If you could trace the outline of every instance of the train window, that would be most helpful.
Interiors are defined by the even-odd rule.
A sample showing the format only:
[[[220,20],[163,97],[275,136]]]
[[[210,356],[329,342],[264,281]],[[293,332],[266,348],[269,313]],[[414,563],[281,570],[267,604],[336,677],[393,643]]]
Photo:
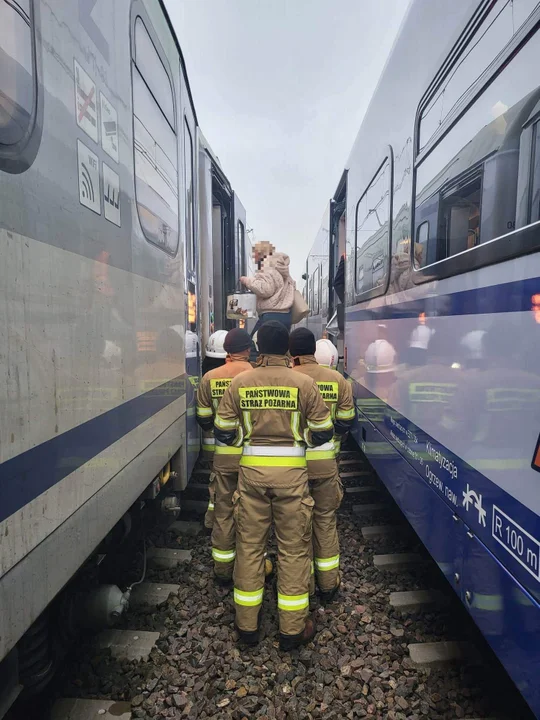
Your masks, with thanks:
[[[532,223],[540,220],[540,122],[536,122],[533,129],[533,151],[532,156],[533,160],[531,164],[532,172],[530,196],[529,214],[528,221]]]
[[[245,231],[244,224],[239,220],[237,224],[237,263],[238,273],[240,277],[246,275],[246,259],[245,236]]]
[[[186,119],[184,119],[184,145],[185,167],[186,216],[186,237],[187,259],[187,269],[194,272],[196,259],[195,246],[195,227],[194,204],[194,185],[193,180],[194,176],[193,161],[193,142],[191,133]]]
[[[390,191],[391,187],[391,168],[389,158],[386,158],[357,204],[356,211],[356,247],[355,258],[356,268],[355,272],[356,292],[357,296],[367,293],[374,294],[380,294],[384,293],[388,272],[389,246]]]
[[[420,115],[418,139],[418,152],[424,149],[443,125],[463,109],[461,105],[467,92],[497,57],[501,49],[507,45],[538,4],[538,0],[498,0],[490,9],[481,26],[457,61],[453,64],[443,81],[424,107]]]
[[[500,67],[466,111],[438,140],[437,144],[419,157],[416,165],[415,234],[416,242],[415,255],[417,266],[425,267],[484,245],[490,241],[538,219],[533,212],[522,218],[516,213],[520,167],[529,165],[530,157],[520,158],[524,129],[540,101],[540,85],[531,68],[536,66],[540,50],[540,33],[536,33],[523,43],[534,22],[540,21],[540,11],[536,12],[524,29],[521,48],[512,45],[499,53]],[[446,274],[469,269],[474,266],[496,261],[503,250],[486,249],[478,260],[456,261],[454,269],[447,269]],[[513,247],[507,242],[502,258],[518,252],[519,238]]]
[[[0,146],[12,146],[22,142],[31,129],[36,101],[35,88],[34,38],[30,0],[0,0]]]
[[[172,86],[165,67],[142,19],[138,17],[135,23],[133,74],[134,147],[135,163],[136,200],[141,225],[148,240],[171,254],[175,254],[178,247],[179,232],[178,225],[178,175],[177,142],[173,110],[174,106]]]

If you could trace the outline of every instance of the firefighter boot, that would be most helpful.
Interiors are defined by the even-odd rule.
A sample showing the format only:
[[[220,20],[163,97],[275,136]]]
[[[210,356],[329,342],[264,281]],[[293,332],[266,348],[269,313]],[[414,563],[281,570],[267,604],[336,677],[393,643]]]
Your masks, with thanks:
[[[280,649],[286,652],[297,648],[307,644],[315,637],[316,632],[315,623],[312,617],[308,617],[305,624],[304,630],[300,633],[296,635],[286,635],[280,632],[279,641]]]

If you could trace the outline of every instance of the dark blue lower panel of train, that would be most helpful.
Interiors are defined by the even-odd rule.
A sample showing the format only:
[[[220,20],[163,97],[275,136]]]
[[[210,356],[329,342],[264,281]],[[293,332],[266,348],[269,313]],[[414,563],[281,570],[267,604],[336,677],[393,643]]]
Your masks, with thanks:
[[[359,419],[352,434],[381,479],[457,594],[537,717],[540,711],[540,607],[533,593],[538,593],[530,576],[534,570],[535,536],[524,529],[539,520],[532,512],[531,518],[523,517],[530,512],[499,488],[490,492],[493,483],[455,456],[362,386],[354,382],[354,391]],[[513,561],[505,566],[496,555],[497,546],[505,543]],[[519,518],[523,526],[517,524],[512,518]],[[501,494],[508,497],[501,503]]]

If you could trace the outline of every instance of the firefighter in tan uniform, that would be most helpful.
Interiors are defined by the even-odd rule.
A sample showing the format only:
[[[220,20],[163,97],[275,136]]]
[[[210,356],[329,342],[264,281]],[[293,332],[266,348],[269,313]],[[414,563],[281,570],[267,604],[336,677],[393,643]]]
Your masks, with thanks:
[[[315,574],[322,601],[331,601],[340,587],[339,561],[339,541],[337,529],[336,514],[343,496],[343,492],[338,470],[337,460],[341,439],[350,429],[355,419],[354,403],[350,384],[333,368],[337,365],[338,351],[329,340],[321,340],[316,343],[313,333],[304,327],[291,333],[289,344],[290,353],[293,359],[295,370],[312,378],[317,384],[323,399],[330,410],[336,434],[333,440],[320,447],[307,450],[306,455],[311,494],[315,502],[313,517],[313,560]],[[311,591],[315,589],[312,582]]]
[[[202,373],[203,377],[209,372],[226,364],[227,353],[224,348],[224,341],[228,331],[222,330],[218,330],[210,335],[207,342],[205,353],[205,357],[202,364]],[[201,460],[205,464],[209,464],[211,469],[213,463],[215,447],[215,440],[213,432],[213,422],[208,430],[203,427],[202,448]],[[209,508],[205,520],[206,527],[211,528],[213,521],[213,509]],[[197,412],[197,418],[201,426],[201,417]]]
[[[315,625],[309,616],[309,590],[313,500],[309,493],[305,445],[320,445],[333,439],[333,427],[331,416],[313,380],[292,370],[287,356],[289,336],[285,327],[278,322],[270,321],[262,325],[258,333],[259,359],[256,367],[234,379],[221,401],[215,420],[215,435],[217,440],[243,447],[237,492],[233,499],[237,535],[236,542],[237,557],[234,572],[234,597],[236,608],[236,628],[242,643],[255,644],[257,640],[264,586],[264,551],[273,520],[278,548],[278,607],[281,649],[288,650],[309,642],[315,634]]]
[[[232,447],[216,441],[214,454],[213,467],[209,490],[210,494],[208,510],[205,519],[205,525],[212,528],[212,555],[214,562],[214,574],[217,580],[225,583],[232,580],[235,557],[235,534],[232,505],[232,497],[237,485],[239,463],[243,447]],[[206,433],[213,430],[215,414],[220,401],[234,377],[253,368],[248,361],[251,345],[251,338],[245,330],[234,329],[225,334],[222,347],[226,357],[225,364],[207,372],[203,377],[199,386],[197,396],[197,417],[199,424]],[[215,346],[212,352],[217,353],[222,349]]]

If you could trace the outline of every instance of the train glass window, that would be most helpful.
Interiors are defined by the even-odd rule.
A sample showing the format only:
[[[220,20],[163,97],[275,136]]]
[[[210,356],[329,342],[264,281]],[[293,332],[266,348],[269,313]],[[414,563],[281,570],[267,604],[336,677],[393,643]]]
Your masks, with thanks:
[[[468,109],[454,125],[450,127],[433,148],[419,157],[416,165],[415,232],[416,243],[415,256],[417,265],[424,267],[482,245],[539,218],[517,218],[517,200],[520,162],[520,145],[525,126],[540,100],[540,84],[531,68],[536,67],[540,51],[540,33],[536,32],[520,49],[514,50],[508,62],[502,62],[500,71],[480,93]]]
[[[375,291],[384,292],[388,271],[389,245],[390,191],[391,179],[391,169],[388,157],[380,167],[375,176],[357,204],[356,211],[356,250],[355,257],[356,267],[355,278],[357,295]]]
[[[237,224],[237,263],[238,273],[240,277],[246,275],[246,264],[245,241],[245,231],[244,224],[239,220]]]
[[[190,130],[186,120],[184,120],[184,145],[185,167],[186,216],[186,237],[187,259],[187,269],[193,272],[195,271],[195,242],[194,191],[194,186],[193,179],[194,175],[193,162],[193,143]]]
[[[9,146],[15,145],[23,140],[31,127],[35,102],[35,74],[33,45],[34,41],[31,15],[30,0],[0,0],[0,145]]]
[[[533,129],[533,152],[532,156],[533,160],[531,164],[532,172],[530,196],[530,204],[528,221],[532,223],[540,220],[540,122],[536,122]]]
[[[177,142],[173,110],[174,106],[172,85],[156,48],[140,17],[136,19],[135,28],[133,76],[134,145],[136,194],[138,213],[143,230],[148,240],[171,254],[175,254],[178,247],[178,181]]]
[[[496,58],[502,48],[507,45],[538,4],[538,0],[500,0],[492,6],[480,29],[469,44],[466,50],[448,73],[444,81],[438,88],[422,111],[420,117],[418,139],[418,152],[423,149],[451,117],[458,113],[464,96],[474,83]]]

